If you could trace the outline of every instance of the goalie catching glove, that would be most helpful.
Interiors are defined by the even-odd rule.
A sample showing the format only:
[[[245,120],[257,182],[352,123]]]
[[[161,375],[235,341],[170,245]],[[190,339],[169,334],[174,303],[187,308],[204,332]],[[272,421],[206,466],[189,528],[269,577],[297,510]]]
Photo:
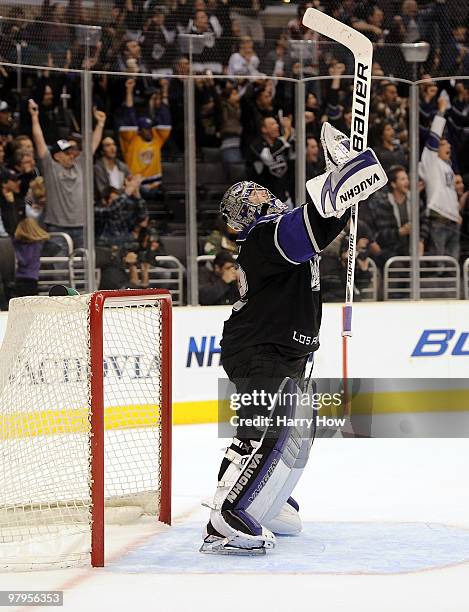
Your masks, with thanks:
[[[326,172],[332,171],[337,169],[348,161],[351,156],[350,151],[350,141],[347,136],[335,128],[330,123],[325,122],[322,126],[320,139],[324,154],[326,166]]]
[[[325,218],[332,217],[340,217],[350,207],[367,198],[387,184],[387,176],[374,152],[369,148],[358,154],[349,153],[350,143],[346,136],[325,122],[322,129],[321,140],[324,150],[327,169],[325,173],[310,180],[306,184],[307,191],[321,216]]]

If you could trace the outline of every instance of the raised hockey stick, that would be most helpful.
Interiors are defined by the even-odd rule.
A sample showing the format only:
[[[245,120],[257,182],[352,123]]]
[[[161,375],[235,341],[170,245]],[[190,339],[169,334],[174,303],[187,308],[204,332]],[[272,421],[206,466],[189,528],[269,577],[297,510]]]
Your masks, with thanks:
[[[359,32],[324,13],[312,8],[307,8],[303,20],[304,25],[320,34],[344,45],[353,53],[355,63],[352,108],[352,122],[350,138],[352,150],[359,153],[367,147],[369,106],[370,100],[373,47],[371,41]],[[354,280],[358,211],[358,206],[354,205],[351,210],[349,247],[347,271],[345,309],[342,336],[351,336],[352,311],[354,292]]]

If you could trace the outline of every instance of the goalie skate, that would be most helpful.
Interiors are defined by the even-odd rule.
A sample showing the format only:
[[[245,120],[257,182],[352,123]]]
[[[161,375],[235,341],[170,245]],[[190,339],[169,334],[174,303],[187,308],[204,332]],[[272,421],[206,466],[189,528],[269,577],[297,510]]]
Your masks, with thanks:
[[[205,553],[223,555],[252,556],[266,555],[266,548],[273,548],[275,544],[272,540],[265,540],[262,546],[253,544],[258,544],[239,536],[224,537],[216,531],[210,522],[206,529],[203,543],[199,551]]]

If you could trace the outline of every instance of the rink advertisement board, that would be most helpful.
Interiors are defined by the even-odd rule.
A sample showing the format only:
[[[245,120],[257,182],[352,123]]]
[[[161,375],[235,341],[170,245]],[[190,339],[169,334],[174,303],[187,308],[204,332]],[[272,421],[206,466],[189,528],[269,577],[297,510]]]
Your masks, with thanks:
[[[353,336],[349,343],[349,376],[356,377],[437,378],[462,378],[467,377],[469,365],[469,301],[424,301],[416,303],[394,303],[386,302],[361,304],[354,306],[354,323]]]
[[[352,378],[389,378],[391,387],[395,379],[450,379],[465,378],[469,369],[469,304],[463,300],[413,303],[363,303],[354,305],[353,337],[348,341],[348,375]],[[173,310],[173,395],[175,424],[217,421],[217,399],[218,379],[226,377],[220,363],[220,340],[224,322],[230,315],[230,307],[180,307]],[[325,304],[319,350],[315,355],[314,376],[320,378],[342,378],[342,349],[341,328],[342,308],[341,304]],[[0,313],[0,340],[6,329],[7,313]],[[393,386],[392,391],[406,393],[419,391],[405,384],[401,390]]]

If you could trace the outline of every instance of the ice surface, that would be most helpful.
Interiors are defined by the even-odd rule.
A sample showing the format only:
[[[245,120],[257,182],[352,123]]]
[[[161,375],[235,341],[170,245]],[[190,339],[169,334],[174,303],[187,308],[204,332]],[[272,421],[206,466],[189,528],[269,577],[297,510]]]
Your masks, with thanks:
[[[197,553],[201,533],[208,510],[200,506],[200,500],[210,496],[213,490],[224,441],[216,438],[217,430],[215,425],[179,426],[174,429],[174,528],[160,528],[149,519],[142,525],[109,529],[107,567],[0,575],[0,589],[63,589],[65,611],[100,610],[139,612],[148,610],[217,612],[259,609],[278,612],[299,610],[365,612],[462,612],[468,609],[469,555],[469,444],[464,439],[323,439],[315,441],[310,463],[295,493],[305,525],[304,535],[281,539],[272,554],[251,558],[219,557]]]

